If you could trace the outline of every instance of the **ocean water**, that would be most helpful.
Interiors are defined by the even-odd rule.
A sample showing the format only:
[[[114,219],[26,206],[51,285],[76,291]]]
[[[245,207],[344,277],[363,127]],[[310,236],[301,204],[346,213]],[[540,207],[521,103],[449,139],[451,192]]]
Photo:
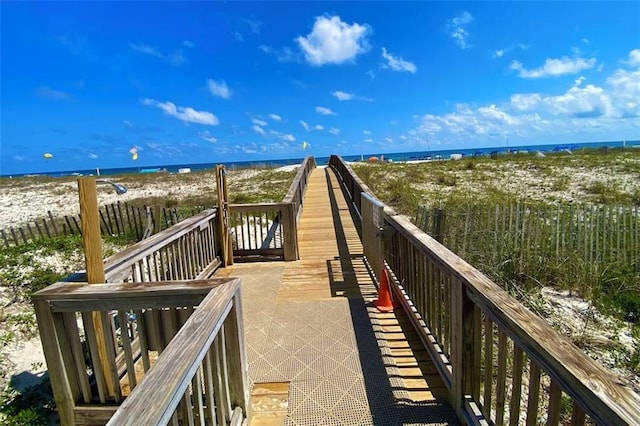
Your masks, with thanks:
[[[525,146],[470,148],[422,151],[395,153],[375,152],[358,155],[341,155],[345,161],[366,161],[373,156],[396,162],[430,159],[449,159],[452,154],[459,154],[463,157],[488,156],[492,154],[503,155],[507,153],[526,152],[550,152],[568,150],[573,151],[581,149],[596,149],[604,147],[613,148],[640,146],[640,141],[609,141],[603,142],[576,143],[560,145],[529,145]],[[212,169],[218,164],[223,164],[229,169],[258,168],[275,168],[288,165],[300,164],[304,158],[292,158],[288,159],[259,161],[244,161],[213,163],[199,163],[175,165],[162,165],[147,167],[136,167],[100,169],[100,176],[142,173],[151,173],[159,171],[165,171],[169,173],[177,173],[180,168],[190,168],[193,172],[203,170]],[[49,176],[96,175],[96,169],[62,171],[45,174]],[[330,157],[316,157],[316,164],[321,165],[326,165]]]

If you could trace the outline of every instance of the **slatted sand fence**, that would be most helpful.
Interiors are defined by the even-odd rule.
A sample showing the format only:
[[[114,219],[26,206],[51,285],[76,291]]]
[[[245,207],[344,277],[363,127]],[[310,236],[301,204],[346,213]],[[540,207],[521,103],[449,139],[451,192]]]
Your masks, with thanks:
[[[376,296],[376,289],[362,253],[362,246],[347,203],[333,170],[318,167],[310,175],[298,228],[299,261],[237,264],[219,271],[217,275],[241,276],[249,376],[253,391],[253,424],[283,424],[302,425],[329,424],[405,424],[456,423],[455,415],[442,392],[445,388],[433,368],[425,351],[419,348],[417,336],[408,331],[408,321],[401,315],[377,313],[370,303]],[[273,397],[266,400],[255,394],[267,392]]]

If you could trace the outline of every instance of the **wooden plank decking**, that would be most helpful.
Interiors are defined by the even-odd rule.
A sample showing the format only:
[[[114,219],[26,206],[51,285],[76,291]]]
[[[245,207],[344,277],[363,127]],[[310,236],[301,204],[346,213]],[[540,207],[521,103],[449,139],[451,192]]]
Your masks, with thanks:
[[[250,380],[261,393],[278,382],[288,383],[288,387],[276,386],[281,391],[277,398],[255,398],[253,424],[389,424],[456,424],[455,415],[447,402],[447,391],[404,313],[379,313],[370,303],[376,296],[376,289],[363,255],[362,246],[347,203],[335,174],[330,169],[318,168],[310,176],[298,229],[299,261],[237,264],[219,271],[217,275],[242,277],[246,338]],[[289,393],[285,402],[281,390],[287,388]]]

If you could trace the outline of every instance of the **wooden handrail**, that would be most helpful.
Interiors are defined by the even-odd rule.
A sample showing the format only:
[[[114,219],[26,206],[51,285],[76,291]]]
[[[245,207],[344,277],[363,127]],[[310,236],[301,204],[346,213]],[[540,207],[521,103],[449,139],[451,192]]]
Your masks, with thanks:
[[[272,211],[278,211],[284,209],[289,203],[281,202],[278,203],[274,202],[268,203],[261,203],[239,204],[230,204],[229,206],[231,213],[240,212],[250,212],[259,211],[263,212]]]
[[[301,166],[298,170],[296,176],[282,202],[293,204],[293,213],[295,217],[296,223],[298,222],[301,214],[304,201],[304,194],[306,190],[309,175],[316,166],[316,162],[314,157],[310,156],[304,159]]]
[[[514,342],[520,360],[523,352],[532,360],[531,365],[549,375],[551,387],[567,393],[574,402],[574,418],[577,422],[586,412],[597,424],[637,424],[640,420],[640,397],[607,370],[588,357],[578,348],[484,275],[410,222],[408,217],[397,215],[389,206],[384,206],[384,222],[393,232],[387,232],[388,243],[395,248],[394,259],[386,259],[400,283],[396,283],[396,289],[403,301],[426,346],[431,346],[430,353],[452,396],[452,402],[460,417],[469,422],[478,422],[480,355],[480,313],[485,315],[485,324],[496,325],[498,330]],[[360,193],[370,191],[353,173],[351,169],[340,157],[332,156],[329,164],[339,174],[356,208],[360,210]],[[419,277],[436,274],[438,287],[420,288],[426,284]],[[559,392],[551,397],[549,411],[558,416]],[[482,414],[491,415],[491,406],[483,407]],[[517,415],[519,406],[511,406],[511,411]],[[487,395],[486,385],[493,379],[489,377],[485,383],[485,399]],[[428,299],[437,296],[438,303]],[[423,300],[412,301],[413,295]],[[430,312],[427,308],[436,309],[436,313]],[[445,298],[443,307],[439,298]],[[528,407],[526,415],[532,415]],[[417,268],[415,262],[421,262]]]
[[[111,425],[168,424],[184,394],[209,350],[216,336],[234,307],[236,319],[242,318],[239,309],[239,280],[235,279],[223,285],[212,289],[166,348],[156,363],[120,407],[107,424]],[[233,409],[239,405],[246,414],[247,395],[241,396],[242,402],[237,401],[238,395],[231,395]],[[242,366],[235,364],[228,369],[245,374]],[[246,375],[240,387],[246,392]],[[242,333],[241,329],[231,333]],[[232,352],[238,348],[227,348]]]
[[[146,309],[191,306],[196,305],[214,288],[231,282],[235,278],[222,278],[214,280],[189,280],[158,282],[128,283],[109,283],[97,284],[58,282],[32,295],[32,301],[47,301],[52,312],[96,311]]]

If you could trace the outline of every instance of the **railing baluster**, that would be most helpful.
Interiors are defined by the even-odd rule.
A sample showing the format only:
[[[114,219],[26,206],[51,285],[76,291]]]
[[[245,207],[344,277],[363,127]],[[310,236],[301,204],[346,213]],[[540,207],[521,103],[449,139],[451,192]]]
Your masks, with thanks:
[[[513,360],[513,366],[510,408],[510,426],[517,426],[519,423],[521,394],[523,367],[523,354],[521,349],[518,345],[514,345]]]
[[[528,395],[527,408],[526,426],[534,426],[537,424],[539,400],[540,380],[541,371],[539,366],[534,360],[530,360],[530,369]]]
[[[117,315],[120,326],[120,337],[121,339],[127,367],[127,378],[128,376],[130,390],[133,390],[137,384],[137,381],[134,361],[130,338],[127,325],[129,323],[125,312],[119,310]]]
[[[79,330],[77,324],[77,319],[75,313],[71,312],[66,312],[62,314],[64,326],[67,332],[67,338],[70,345],[77,376],[85,403],[90,403],[92,399],[91,391],[86,368],[84,354],[81,343]]]
[[[102,404],[106,404],[106,391],[105,376],[100,360],[93,320],[90,312],[81,312],[85,334],[89,348],[93,372],[94,374],[99,395],[99,399]]]
[[[143,367],[145,373],[149,370],[150,366],[149,351],[149,340],[147,331],[149,329],[146,323],[146,318],[142,310],[135,310],[137,334],[139,339],[140,348]]]

